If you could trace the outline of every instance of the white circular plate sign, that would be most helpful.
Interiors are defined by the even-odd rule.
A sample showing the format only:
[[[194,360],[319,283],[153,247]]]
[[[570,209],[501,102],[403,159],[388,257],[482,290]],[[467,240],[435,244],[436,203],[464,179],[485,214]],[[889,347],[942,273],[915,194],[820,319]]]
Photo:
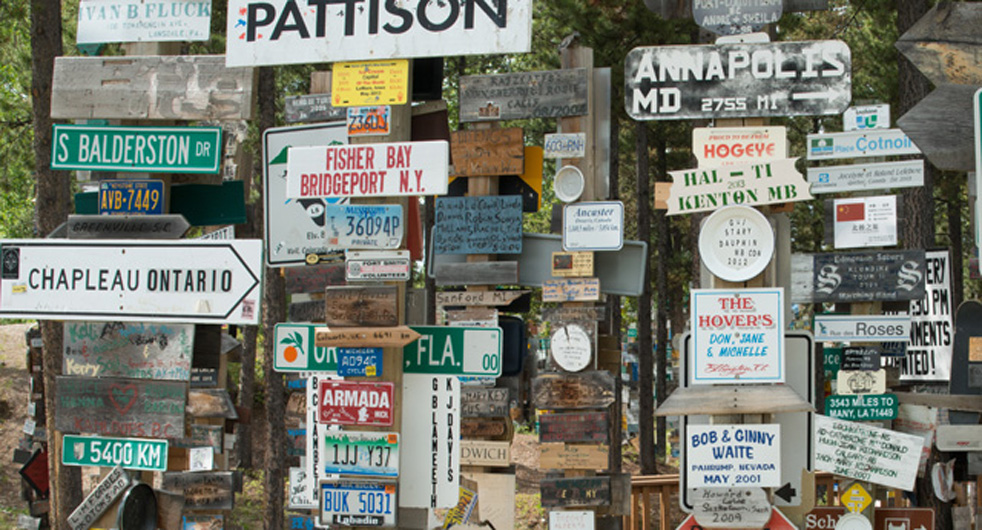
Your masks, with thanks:
[[[766,268],[774,253],[775,237],[767,218],[757,210],[747,206],[737,205],[719,209],[707,218],[701,229],[699,237],[699,249],[702,262],[712,274],[726,281],[739,282],[748,280],[758,275]]]
[[[554,189],[556,196],[564,202],[569,203],[575,201],[582,195],[585,185],[585,179],[583,174],[580,169],[575,166],[563,166],[557,173],[554,179]]]
[[[564,370],[571,372],[581,371],[589,365],[591,358],[591,340],[589,335],[583,327],[575,324],[568,324],[559,328],[552,334],[550,342],[550,350],[553,358],[557,365]]]

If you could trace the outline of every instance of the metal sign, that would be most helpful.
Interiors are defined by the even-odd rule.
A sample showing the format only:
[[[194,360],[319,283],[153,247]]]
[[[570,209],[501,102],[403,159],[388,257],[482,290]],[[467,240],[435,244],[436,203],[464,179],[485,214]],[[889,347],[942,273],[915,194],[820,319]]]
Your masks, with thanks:
[[[121,466],[125,469],[152,471],[163,471],[167,470],[168,444],[166,440],[80,436],[66,434],[63,438],[62,465],[109,467]]]
[[[331,94],[318,94],[291,96],[285,97],[284,119],[287,123],[310,122],[317,122],[346,120],[347,110],[343,107],[334,107],[331,103]]]
[[[407,102],[409,95],[409,60],[389,60],[387,61],[355,62],[339,62],[333,66],[331,80],[332,104],[337,107],[351,107],[375,105],[401,105]]]
[[[346,251],[345,256],[345,278],[349,281],[408,281],[410,277],[410,271],[412,264],[409,250],[400,250],[398,251]]]
[[[441,195],[448,193],[448,177],[449,144],[443,140],[433,141],[304,147],[290,147],[287,162],[286,197],[302,199],[337,197],[359,197]]]
[[[321,381],[319,385],[319,398],[317,406],[317,422],[334,425],[387,426],[393,425],[394,415],[394,383],[382,383],[353,382],[343,381]]]
[[[876,163],[853,165],[811,167],[807,169],[807,178],[811,186],[811,193],[816,194],[896,188],[918,187],[923,185],[924,179],[924,160],[919,160]]]
[[[321,434],[318,438],[321,457],[321,474],[367,475],[372,476],[395,477],[399,476],[399,434],[382,432],[328,431]]]
[[[163,213],[164,205],[164,184],[162,180],[108,180],[100,182],[98,202],[100,215],[128,214],[133,215],[158,215]]]
[[[544,138],[543,151],[543,157],[549,159],[581,158],[585,156],[586,146],[586,133],[558,133],[546,134]]]
[[[692,0],[692,13],[696,23],[701,27],[719,35],[737,35],[750,33],[758,31],[766,25],[778,22],[783,12],[783,0],[751,0],[738,3],[719,2],[715,0]]]
[[[562,70],[487,75],[465,76],[460,77],[459,99],[460,115],[458,120],[462,123],[480,121],[562,117],[588,114],[589,102],[587,91],[589,74],[585,68],[575,68]]]
[[[106,126],[53,124],[51,169],[62,170],[84,170],[214,174],[218,173],[222,156],[221,127],[172,127]]]
[[[624,237],[624,204],[620,201],[607,201],[603,202],[580,202],[565,205],[563,211],[563,249],[569,251],[614,251],[619,250],[623,247]]]
[[[320,489],[320,524],[365,527],[395,527],[397,510],[396,501],[397,482],[393,481],[374,481],[354,479],[345,479],[334,481],[321,481],[319,485]]]
[[[758,164],[736,165],[719,168],[682,170],[669,172],[673,179],[668,205],[668,215],[686,214],[713,210],[730,205],[761,205],[809,200],[813,198],[808,190],[808,185],[795,167],[796,158],[779,160]]]
[[[336,373],[338,366],[336,348],[319,347],[314,344],[316,326],[312,324],[287,324],[281,323],[274,326],[274,370],[282,372],[319,372]]]
[[[342,377],[378,377],[382,375],[383,359],[383,348],[338,348],[338,375]]]
[[[907,340],[910,334],[911,320],[909,315],[842,315],[820,314],[814,316],[814,332],[816,341],[835,342],[894,342]]]
[[[0,277],[0,313],[6,317],[72,320],[94,320],[170,322],[256,325],[259,320],[262,269],[261,258],[262,241],[256,240],[208,241],[183,240],[177,241],[104,240],[94,241],[47,240],[5,240],[0,243],[2,270]]]
[[[391,106],[387,105],[382,105],[378,106],[348,107],[347,112],[346,124],[348,137],[385,136],[390,133],[391,115]]]
[[[893,488],[912,491],[917,477],[918,460],[910,455],[919,455],[923,444],[923,438],[859,423],[839,420],[815,414],[815,463],[816,469]]]
[[[402,391],[402,425],[400,475],[407,477],[429,477],[424,486],[406,488],[400,493],[399,507],[431,508],[448,508],[457,504],[460,481],[460,444],[461,430],[460,405],[460,380],[454,376],[425,375],[408,373],[403,376]]]
[[[851,98],[851,52],[843,41],[808,41],[804,42],[789,42],[643,47],[635,48],[628,53],[625,64],[625,110],[635,120],[707,119],[838,114],[846,108]]]
[[[891,420],[897,418],[899,402],[895,394],[859,394],[848,396],[826,396],[825,401],[825,411],[827,415],[833,418],[852,421],[872,421]]]
[[[848,107],[843,115],[843,129],[847,131],[871,129],[886,129],[890,127],[890,106],[887,104],[878,104],[876,105],[869,105]]]
[[[79,3],[77,34],[76,40],[78,44],[95,44],[123,42],[208,41],[210,36],[211,2],[198,0],[169,0],[162,2],[145,3],[139,0],[85,0]]]
[[[834,249],[892,246],[896,245],[898,240],[897,195],[833,199]]]
[[[326,204],[323,211],[324,225],[326,232],[323,243],[330,248],[361,249],[396,249],[401,245],[404,235],[403,211],[401,205],[372,205]]]
[[[951,259],[948,250],[933,250],[925,252],[925,290],[923,298],[911,299],[909,309],[911,324],[911,330],[905,355],[901,364],[900,381],[947,381],[952,379],[952,365],[954,341],[956,333],[952,319],[954,311],[951,278]]]
[[[695,330],[693,337],[692,360],[694,368],[693,384],[731,383],[779,383],[785,381],[784,348],[784,288],[770,289],[693,290],[691,298],[691,329]]]
[[[875,157],[898,155],[914,155],[922,153],[908,136],[900,129],[872,129],[874,130],[854,131],[837,133],[807,134],[807,160],[824,160],[850,158]]]
[[[88,529],[116,500],[127,488],[130,484],[129,475],[120,467],[116,467],[105,476],[75,510],[67,518],[68,525],[74,530]]]
[[[264,235],[266,264],[271,267],[305,266],[307,255],[322,255],[339,247],[328,246],[328,237],[333,234],[326,212],[327,206],[340,200],[318,198],[297,200],[286,197],[287,155],[290,147],[312,146],[347,143],[345,123],[335,123],[328,124],[274,128],[268,129],[263,133]]]
[[[786,158],[787,154],[787,127],[769,126],[756,127],[703,127],[693,128],[693,154],[697,157],[699,168],[711,168],[762,162]]]
[[[841,253],[811,254],[792,254],[791,291],[791,301],[812,303],[835,302],[891,301],[921,299],[925,291],[924,250],[899,250]]]
[[[852,483],[840,496],[840,501],[850,513],[859,513],[866,509],[871,504],[873,500],[867,491],[858,483]]]
[[[431,326],[410,326],[421,335],[419,339],[403,348],[403,373],[487,376],[501,376],[502,346],[502,333],[501,328]]]

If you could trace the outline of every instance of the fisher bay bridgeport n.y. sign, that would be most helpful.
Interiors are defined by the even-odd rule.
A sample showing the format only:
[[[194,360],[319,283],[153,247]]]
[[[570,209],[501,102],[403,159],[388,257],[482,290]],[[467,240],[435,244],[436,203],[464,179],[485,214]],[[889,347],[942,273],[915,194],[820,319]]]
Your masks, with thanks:
[[[76,320],[95,320],[169,322],[254,325],[258,324],[262,269],[261,240],[205,241],[188,240],[172,241],[106,240],[78,242],[67,240],[0,240],[2,268],[0,275],[0,315],[7,317]]]

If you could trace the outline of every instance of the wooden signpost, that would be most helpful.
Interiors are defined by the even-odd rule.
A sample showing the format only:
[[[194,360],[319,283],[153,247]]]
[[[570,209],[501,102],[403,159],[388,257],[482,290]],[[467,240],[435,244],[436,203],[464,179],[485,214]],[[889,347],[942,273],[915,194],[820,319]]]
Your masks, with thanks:
[[[460,80],[460,123],[530,118],[541,118],[584,115],[588,113],[588,97],[587,90],[589,73],[586,68],[573,68],[564,70],[469,76],[462,76]]]
[[[799,253],[791,256],[791,302],[801,303],[915,300],[923,297],[925,288],[925,263],[923,250],[876,251],[803,255]]]
[[[438,254],[520,254],[522,250],[522,199],[519,195],[504,196],[450,197],[437,197],[435,210],[434,251]]]
[[[194,326],[190,324],[151,324],[120,322],[93,322],[71,321],[64,324],[64,374],[93,377],[112,377],[186,381],[190,378],[194,330]]]
[[[410,344],[419,339],[420,334],[407,326],[394,326],[392,327],[368,327],[331,329],[324,327],[315,328],[314,346],[321,347],[402,347]]]
[[[351,327],[368,326],[388,327],[397,325],[397,290],[395,286],[349,286],[347,287],[327,287],[325,295],[324,304],[326,308],[326,324],[333,327]]]
[[[545,443],[540,445],[539,467],[543,469],[558,469],[597,470],[607,470],[609,463],[609,447],[605,445],[574,445],[561,443]]]
[[[70,215],[66,224],[66,238],[71,239],[117,239],[137,235],[142,239],[179,239],[191,225],[181,214],[163,214],[150,217],[139,215],[123,215],[110,217],[99,215]]]
[[[606,371],[589,371],[573,374],[544,374],[532,380],[532,400],[537,407],[549,409],[591,409],[608,407],[614,400],[614,384],[613,375]]]
[[[248,68],[226,68],[224,56],[197,56],[56,57],[52,82],[51,119],[88,119],[93,118],[135,120],[247,120],[252,118],[254,71]]]
[[[524,153],[523,130],[518,127],[509,128],[457,130],[451,133],[451,153],[454,163],[453,176],[459,177],[509,175],[518,175],[524,171]],[[494,196],[485,196],[486,199]]]
[[[119,497],[130,485],[130,479],[126,472],[120,467],[115,467],[110,473],[103,477],[93,490],[67,518],[68,525],[74,530],[81,530],[88,529]]]
[[[461,441],[461,465],[472,466],[503,467],[508,467],[511,465],[510,456],[511,441],[501,441],[469,440],[465,439]]]
[[[611,504],[611,478],[606,476],[597,477],[557,478],[543,478],[540,483],[541,501],[543,507],[580,506],[603,506]]]
[[[190,472],[163,472],[162,485],[163,489],[183,493],[185,509],[192,511],[229,510],[233,509],[235,492],[240,489],[241,478],[237,476],[237,472],[230,471]]]
[[[187,384],[177,382],[104,378],[99,379],[70,376],[57,376],[58,406],[54,412],[57,430],[68,433],[93,433],[101,435],[132,436],[155,438],[172,438],[183,437],[185,430],[185,408],[187,400]]]
[[[600,289],[600,280],[597,278],[577,278],[573,279],[547,280],[542,287],[542,298],[543,302],[599,301]]]
[[[583,442],[607,444],[609,440],[609,414],[605,410],[595,412],[567,413],[558,413],[544,414],[539,417],[539,443],[570,442]]]

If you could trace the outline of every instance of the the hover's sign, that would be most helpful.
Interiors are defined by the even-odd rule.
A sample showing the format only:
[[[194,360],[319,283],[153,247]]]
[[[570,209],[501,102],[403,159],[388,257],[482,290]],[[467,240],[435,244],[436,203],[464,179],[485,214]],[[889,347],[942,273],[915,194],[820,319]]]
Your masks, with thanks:
[[[844,41],[826,41],[751,43],[717,45],[641,47],[629,51],[625,66],[625,107],[628,114],[636,120],[665,120],[815,115],[837,114],[845,110],[851,100],[851,53]]]
[[[95,241],[45,240],[7,240],[0,242],[2,269],[0,276],[0,313],[6,317],[78,320],[165,322],[254,325],[258,323],[262,268],[261,240],[205,241],[188,240],[174,241],[107,240]]]
[[[442,56],[450,50],[456,55],[519,53],[531,51],[532,0],[466,0],[450,2],[403,2],[371,0],[366,6],[353,1],[337,2],[270,0],[231,0],[228,9],[226,62],[228,66],[271,65]]]

